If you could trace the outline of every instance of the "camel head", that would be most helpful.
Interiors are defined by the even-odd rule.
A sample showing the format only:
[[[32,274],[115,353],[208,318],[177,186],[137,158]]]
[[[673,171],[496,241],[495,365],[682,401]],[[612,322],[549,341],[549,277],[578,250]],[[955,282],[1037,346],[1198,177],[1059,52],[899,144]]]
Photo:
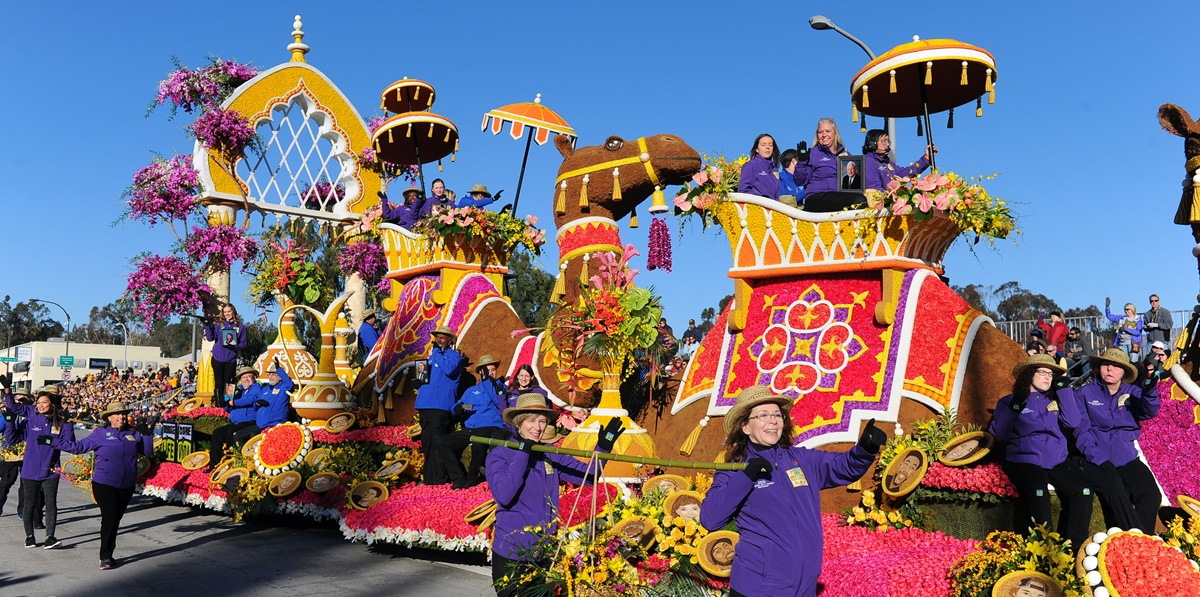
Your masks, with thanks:
[[[1187,111],[1173,104],[1167,103],[1159,107],[1158,118],[1161,125],[1165,130],[1177,136],[1184,138],[1185,142],[1184,146],[1185,156],[1189,159],[1200,156],[1200,124],[1191,118]]]
[[[667,186],[682,184],[701,168],[699,153],[677,136],[660,134],[639,139],[626,139],[612,135],[601,145],[573,148],[567,135],[557,135],[555,143],[564,158],[554,190],[555,220],[561,230],[563,224],[585,217],[606,217],[617,221],[629,214],[655,191],[655,185],[664,191]],[[614,169],[618,174],[614,184]],[[584,181],[585,174],[587,178],[585,192]]]

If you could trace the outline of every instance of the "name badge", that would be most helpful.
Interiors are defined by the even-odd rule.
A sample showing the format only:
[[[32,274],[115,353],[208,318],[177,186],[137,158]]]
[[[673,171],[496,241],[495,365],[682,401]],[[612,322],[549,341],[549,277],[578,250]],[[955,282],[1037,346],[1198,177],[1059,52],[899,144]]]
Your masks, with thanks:
[[[805,475],[803,471],[800,467],[796,467],[787,471],[787,475],[792,483],[793,487],[805,487],[809,485]]]
[[[128,441],[133,442],[138,441],[136,440],[138,439],[131,435],[125,436],[125,438]]]
[[[1053,412],[1058,411],[1059,411],[1059,406],[1057,402],[1050,402],[1047,406],[1047,411]]]
[[[1118,407],[1124,407],[1129,399],[1131,394],[1122,394],[1118,399]]]
[[[548,461],[544,461],[543,464],[547,475],[553,474],[554,470],[552,464]]]

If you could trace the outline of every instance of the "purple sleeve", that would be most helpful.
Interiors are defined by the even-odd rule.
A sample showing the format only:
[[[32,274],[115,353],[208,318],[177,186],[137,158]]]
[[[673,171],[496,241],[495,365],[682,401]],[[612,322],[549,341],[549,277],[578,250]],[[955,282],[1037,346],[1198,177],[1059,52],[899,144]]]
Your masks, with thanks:
[[[818,470],[822,480],[821,489],[827,489],[851,484],[861,478],[867,471],[875,459],[875,455],[868,452],[857,444],[846,452],[828,452],[817,450],[809,450],[810,454],[816,456],[819,462]],[[793,450],[803,450],[803,448],[793,448]]]
[[[143,435],[139,434],[139,437],[142,444],[142,453],[148,458],[152,457],[153,453],[153,435]]]
[[[204,327],[204,336],[207,341],[216,341],[217,337],[216,324],[206,324]]]
[[[1012,412],[1010,405],[1013,397],[1011,394],[1000,399],[997,404],[994,410],[992,419],[987,428],[987,432],[993,436],[1000,443],[1006,443],[1009,439],[1009,435],[1016,418],[1016,414]]]
[[[1091,422],[1085,406],[1086,399],[1082,391],[1064,397],[1061,392],[1059,395],[1060,407],[1066,410],[1070,408],[1077,414],[1069,417],[1074,419],[1074,423],[1071,427],[1076,440],[1076,445],[1090,463],[1100,465],[1106,460],[1092,429]],[[1074,403],[1068,407],[1064,404],[1069,401]]]
[[[55,449],[73,454],[82,454],[96,449],[100,446],[93,438],[100,428],[98,428],[86,437],[80,440],[74,440],[69,436],[73,435],[73,427],[69,425],[65,425],[61,433],[53,438],[50,446]],[[66,431],[71,427],[71,432]]]
[[[248,340],[247,333],[245,325],[239,323],[238,326],[239,330],[238,335],[238,339],[236,347],[236,351],[240,351],[246,348],[248,344]]]
[[[6,408],[15,415],[24,417],[27,416],[29,405],[20,404],[15,401],[14,395],[10,392],[5,392],[4,396]]]
[[[804,161],[802,162],[798,162],[794,170],[793,177],[795,184],[800,187],[804,187],[810,182],[813,171],[810,161]]]
[[[1137,421],[1143,421],[1157,416],[1160,409],[1160,398],[1157,391],[1157,384],[1146,391],[1136,387],[1131,393],[1131,398],[1127,403],[1127,407]]]
[[[719,471],[714,476],[712,485],[706,494],[701,507],[700,522],[705,529],[722,529],[734,518],[753,488],[753,483],[748,476],[740,471]]]
[[[516,499],[526,481],[530,468],[530,455],[520,450],[515,450],[505,447],[497,447],[490,452],[486,460],[486,476],[491,493],[497,504],[505,508],[510,507]]]
[[[742,167],[738,184],[737,192],[742,193],[746,193],[750,192],[752,175],[751,173],[752,165],[752,160],[746,162]]]

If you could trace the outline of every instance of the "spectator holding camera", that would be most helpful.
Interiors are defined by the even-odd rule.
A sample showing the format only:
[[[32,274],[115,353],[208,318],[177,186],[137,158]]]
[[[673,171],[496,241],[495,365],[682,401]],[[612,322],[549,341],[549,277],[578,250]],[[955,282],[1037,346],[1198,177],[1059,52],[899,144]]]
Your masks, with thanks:
[[[1170,311],[1160,307],[1160,300],[1157,294],[1149,295],[1150,309],[1142,315],[1145,342],[1152,344],[1157,341],[1169,346],[1171,339],[1171,330],[1174,325]]]
[[[1064,353],[1063,347],[1070,331],[1062,319],[1062,313],[1057,310],[1050,311],[1049,314],[1052,322],[1048,323],[1043,319],[1048,311],[1044,308],[1040,308],[1037,322],[1037,326],[1045,335],[1046,342],[1051,346],[1054,352],[1052,354],[1056,356]]]

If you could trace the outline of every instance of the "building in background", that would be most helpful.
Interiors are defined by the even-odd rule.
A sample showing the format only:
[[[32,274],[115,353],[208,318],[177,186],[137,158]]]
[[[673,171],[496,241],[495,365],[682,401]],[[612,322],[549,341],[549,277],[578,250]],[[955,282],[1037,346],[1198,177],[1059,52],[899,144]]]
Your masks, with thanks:
[[[99,372],[110,366],[123,370],[129,367],[137,374],[167,365],[173,371],[181,369],[191,360],[187,358],[165,358],[158,346],[132,346],[105,344],[70,343],[68,356],[68,344],[59,340],[27,343],[0,349],[0,373],[12,373],[15,387],[34,389],[42,386],[85,377],[89,374]]]

